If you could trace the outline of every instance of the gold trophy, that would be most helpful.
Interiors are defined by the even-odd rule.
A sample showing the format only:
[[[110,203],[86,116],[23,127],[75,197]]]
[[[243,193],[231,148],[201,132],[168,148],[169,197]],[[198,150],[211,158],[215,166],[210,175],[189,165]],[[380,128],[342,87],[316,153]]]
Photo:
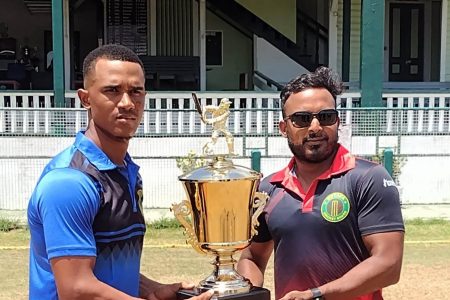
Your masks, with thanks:
[[[257,233],[258,217],[262,212],[268,198],[267,194],[257,192],[257,187],[262,176],[259,172],[240,166],[234,165],[231,158],[235,156],[233,146],[233,137],[226,127],[230,102],[226,99],[222,99],[219,106],[206,106],[203,110],[197,98],[193,93],[194,102],[203,122],[213,126],[211,139],[203,148],[204,155],[210,159],[208,165],[193,170],[179,176],[179,180],[183,183],[188,199],[172,206],[175,216],[185,228],[187,239],[194,249],[203,254],[209,254],[214,256],[214,270],[208,277],[201,281],[194,290],[184,290],[177,292],[178,299],[185,299],[210,289],[214,290],[214,299],[270,300],[270,293],[267,289],[252,287],[251,283],[237,272],[234,266],[236,262],[232,255],[249,245],[253,236]],[[221,132],[225,135],[229,153],[215,155],[213,148]],[[210,112],[211,118],[206,117]]]

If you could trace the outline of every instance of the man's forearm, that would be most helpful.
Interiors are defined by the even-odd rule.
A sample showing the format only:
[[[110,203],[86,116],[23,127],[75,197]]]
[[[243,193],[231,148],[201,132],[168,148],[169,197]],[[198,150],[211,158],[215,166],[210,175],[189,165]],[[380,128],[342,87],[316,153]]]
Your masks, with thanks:
[[[93,299],[100,300],[137,300],[142,298],[133,297],[102,282],[97,280],[84,280],[76,282],[69,288],[61,288],[61,286],[58,287],[58,295],[59,299],[64,300],[89,300]]]
[[[239,274],[250,280],[251,283],[255,286],[262,287],[264,282],[264,277],[263,273],[260,269],[252,260],[248,259],[243,259],[239,261],[239,262],[237,270]]]
[[[320,287],[319,288],[327,300],[350,299],[362,295],[368,294],[382,288],[398,282],[400,274],[401,264],[401,260],[395,263],[387,263],[382,259],[375,257],[370,257],[353,268],[342,277],[326,284]]]
[[[404,232],[392,232],[380,233],[364,236],[363,240],[370,254],[370,257],[358,264],[341,277],[320,287],[320,289],[328,300],[343,299],[350,299],[360,295],[364,295],[398,282],[400,275],[403,253],[403,246]]]
[[[153,292],[159,287],[162,285],[161,283],[154,281],[141,274],[140,273],[140,278],[139,291],[140,297],[147,298],[148,295]]]

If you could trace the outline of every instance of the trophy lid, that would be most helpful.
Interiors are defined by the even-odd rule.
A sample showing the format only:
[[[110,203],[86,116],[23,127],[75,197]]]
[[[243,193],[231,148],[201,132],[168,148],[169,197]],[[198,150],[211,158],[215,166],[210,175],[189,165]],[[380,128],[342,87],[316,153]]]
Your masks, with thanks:
[[[207,165],[193,170],[182,175],[178,177],[180,181],[201,182],[222,181],[245,180],[256,180],[261,178],[262,174],[256,171],[242,166],[234,165],[232,161],[225,156],[227,155],[217,155],[212,157],[212,161]]]

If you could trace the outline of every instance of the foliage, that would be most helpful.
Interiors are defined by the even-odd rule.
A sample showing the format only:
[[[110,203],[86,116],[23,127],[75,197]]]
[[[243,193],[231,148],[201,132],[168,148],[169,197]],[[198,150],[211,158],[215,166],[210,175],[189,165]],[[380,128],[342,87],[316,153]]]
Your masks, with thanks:
[[[24,227],[20,225],[19,221],[15,220],[8,219],[4,218],[0,218],[0,231],[2,232],[6,232],[21,228]]]
[[[190,150],[187,156],[178,158],[176,160],[176,164],[179,169],[183,172],[183,174],[191,171],[195,169],[206,165],[208,163],[207,162],[203,157],[199,157],[195,152],[196,151]]]
[[[437,225],[441,225],[450,229],[450,221],[446,219],[442,218],[413,218],[415,219],[410,219],[405,221],[405,224],[408,226],[420,226],[424,225],[426,226]]]
[[[181,224],[174,218],[167,218],[163,217],[158,220],[151,222],[148,226],[153,229],[162,229],[177,228],[181,227]]]
[[[392,177],[396,184],[399,184],[399,175],[400,177],[402,167],[404,166],[407,160],[407,158],[402,156],[394,155],[393,158],[393,164]],[[383,164],[384,160],[384,150],[382,150],[376,155],[371,156],[371,160],[377,163],[382,164]]]

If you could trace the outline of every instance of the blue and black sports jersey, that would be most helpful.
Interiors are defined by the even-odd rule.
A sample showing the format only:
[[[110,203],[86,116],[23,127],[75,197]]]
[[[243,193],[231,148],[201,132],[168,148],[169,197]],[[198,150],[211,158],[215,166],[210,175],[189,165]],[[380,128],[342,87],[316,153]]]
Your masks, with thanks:
[[[31,197],[28,207],[28,220],[31,234],[30,251],[30,262],[29,299],[58,299],[55,282],[50,265],[50,260],[57,257],[72,256],[87,256],[96,257],[94,273],[99,280],[132,296],[138,296],[139,291],[140,261],[145,231],[145,225],[142,209],[143,194],[141,177],[138,172],[139,168],[127,154],[125,160],[126,167],[119,167],[112,162],[101,149],[85,136],[83,132],[79,132],[73,145],[56,156],[45,168]]]
[[[293,171],[295,163],[293,158],[286,168],[265,178],[261,183],[259,189],[268,193],[270,198],[260,219],[259,234],[253,238],[255,242],[263,242],[273,240],[275,253],[274,263],[276,300],[292,290],[305,290],[320,286],[341,277],[360,262],[369,257],[369,253],[364,244],[362,237],[369,234],[394,231],[405,231],[400,207],[398,191],[392,179],[383,167],[372,162],[356,158],[340,145],[331,168],[312,183],[308,191],[304,191]],[[381,290],[377,292],[357,298],[361,300],[381,300]]]

